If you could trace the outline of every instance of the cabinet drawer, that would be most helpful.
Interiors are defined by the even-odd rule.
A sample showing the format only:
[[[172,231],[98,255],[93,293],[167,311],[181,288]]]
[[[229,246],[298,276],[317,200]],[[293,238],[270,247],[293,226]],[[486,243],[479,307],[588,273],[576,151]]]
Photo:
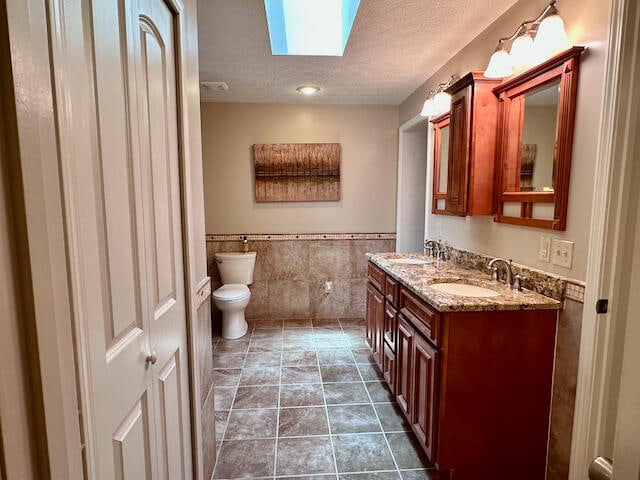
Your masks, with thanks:
[[[402,312],[413,325],[420,332],[437,346],[439,345],[439,337],[438,339],[440,317],[439,313],[425,302],[417,297],[403,287],[400,291],[400,308]]]
[[[399,295],[399,283],[392,277],[386,274],[385,282],[384,291],[387,302],[391,303],[396,309],[398,307]]]
[[[380,292],[384,292],[385,280],[385,275],[384,271],[369,261],[368,268],[368,279]]]

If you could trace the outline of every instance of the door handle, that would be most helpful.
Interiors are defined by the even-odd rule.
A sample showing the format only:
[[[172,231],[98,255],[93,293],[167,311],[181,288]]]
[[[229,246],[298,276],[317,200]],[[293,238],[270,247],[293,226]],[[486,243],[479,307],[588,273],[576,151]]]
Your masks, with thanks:
[[[613,467],[611,459],[604,457],[600,456],[595,458],[591,464],[590,463],[588,474],[589,480],[611,480],[613,472]]]
[[[154,365],[157,361],[157,355],[155,350],[153,351],[147,355],[146,359],[145,359],[147,364],[149,364]]]

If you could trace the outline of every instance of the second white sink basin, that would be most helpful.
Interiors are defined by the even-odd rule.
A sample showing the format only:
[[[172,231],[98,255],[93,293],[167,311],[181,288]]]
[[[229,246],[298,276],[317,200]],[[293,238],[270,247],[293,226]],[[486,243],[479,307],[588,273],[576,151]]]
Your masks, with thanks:
[[[479,286],[461,283],[438,283],[429,285],[433,289],[443,293],[471,297],[475,297],[479,298],[484,297],[491,297],[500,296],[499,292]]]
[[[393,263],[409,265],[423,265],[429,263],[425,260],[414,258],[398,258],[400,259],[396,259],[392,260]]]

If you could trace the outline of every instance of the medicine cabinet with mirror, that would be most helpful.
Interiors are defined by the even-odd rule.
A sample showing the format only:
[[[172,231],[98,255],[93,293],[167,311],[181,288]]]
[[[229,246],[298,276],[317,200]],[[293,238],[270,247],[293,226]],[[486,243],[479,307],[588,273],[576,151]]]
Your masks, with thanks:
[[[432,197],[432,214],[448,214],[446,207],[447,192],[448,170],[449,136],[449,111],[436,117],[431,118],[430,122],[432,123],[434,132],[433,138],[434,152],[433,196]]]
[[[499,98],[499,118],[497,132],[496,171],[494,190],[494,220],[498,222],[558,230],[566,229],[569,182],[578,78],[579,59],[584,47],[574,47],[511,79],[506,80],[492,90]]]

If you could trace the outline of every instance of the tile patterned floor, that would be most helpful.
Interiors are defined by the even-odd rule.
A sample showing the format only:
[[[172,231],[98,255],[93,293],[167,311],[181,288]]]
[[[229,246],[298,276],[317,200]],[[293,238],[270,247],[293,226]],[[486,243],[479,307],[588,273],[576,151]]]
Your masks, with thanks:
[[[250,478],[255,479],[364,480],[438,480],[438,474],[424,456],[372,359],[365,341],[365,325],[362,319],[325,319],[312,320],[257,321],[251,324],[249,333],[242,339],[228,340],[215,336],[213,358],[215,386],[216,430],[218,450],[214,479]]]

